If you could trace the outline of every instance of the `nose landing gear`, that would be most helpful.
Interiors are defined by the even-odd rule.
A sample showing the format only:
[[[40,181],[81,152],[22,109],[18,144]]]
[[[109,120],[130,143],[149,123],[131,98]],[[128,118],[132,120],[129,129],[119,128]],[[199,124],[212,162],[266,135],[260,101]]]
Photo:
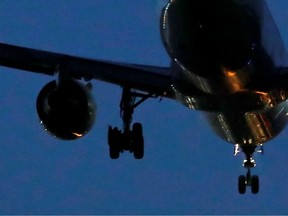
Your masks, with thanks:
[[[253,194],[257,194],[259,191],[259,177],[256,175],[252,175],[251,177],[251,172],[249,168],[246,175],[247,176],[241,175],[239,176],[238,181],[238,190],[240,194],[245,194],[246,190],[246,187],[249,186],[251,187],[251,191]]]
[[[256,163],[252,156],[256,148],[256,146],[252,146],[244,147],[243,146],[241,147],[246,156],[246,158],[243,162],[243,167],[247,169],[246,177],[245,175],[240,175],[238,179],[238,190],[240,194],[245,194],[246,190],[247,186],[251,187],[251,191],[253,194],[257,194],[259,191],[259,177],[256,175],[251,175],[251,169],[255,167],[256,167]],[[261,146],[261,151],[255,151],[258,152],[263,152]]]
[[[132,116],[135,108],[146,100],[151,97],[156,97],[151,94],[145,94],[134,92],[129,88],[124,87],[123,89],[121,102],[120,103],[121,117],[123,121],[123,130],[118,129],[117,127],[113,127],[109,126],[108,131],[108,141],[110,156],[111,159],[118,159],[121,152],[128,151],[134,154],[134,159],[142,159],[144,156],[144,146],[143,129],[141,123],[133,123],[132,130],[130,129],[132,120]],[[137,97],[142,99],[136,102]]]

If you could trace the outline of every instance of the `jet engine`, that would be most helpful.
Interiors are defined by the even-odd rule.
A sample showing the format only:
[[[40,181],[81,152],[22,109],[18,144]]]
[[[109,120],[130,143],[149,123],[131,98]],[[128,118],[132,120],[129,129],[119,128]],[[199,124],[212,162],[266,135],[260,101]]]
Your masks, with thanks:
[[[194,86],[204,93],[220,96],[232,94],[238,92],[245,91],[250,81],[256,77],[256,73],[263,74],[263,68],[267,69],[266,65],[262,68],[263,62],[268,62],[266,54],[262,49],[261,44],[260,20],[251,6],[260,1],[238,0],[171,0],[163,11],[161,23],[161,31],[162,37],[165,47],[173,61],[172,63],[176,68],[173,79],[175,89],[180,96],[184,94],[193,94],[193,90],[190,92],[189,86]],[[188,79],[190,83],[186,88],[184,86]]]
[[[52,81],[43,87],[38,96],[36,106],[38,115],[41,123],[45,130],[49,132],[54,136],[61,139],[66,140],[73,140],[81,137],[88,133],[92,127],[94,123],[96,114],[96,105],[92,97],[89,87],[84,85],[76,80],[70,80],[64,81],[58,84],[56,81]]]
[[[254,58],[255,50],[259,44],[260,36],[258,23],[253,11],[244,5],[242,1],[220,0],[205,0],[207,1],[197,0],[193,1],[189,0],[174,0],[169,3],[163,12],[162,23],[162,38],[166,48],[171,57],[176,60],[184,67],[190,71],[205,77],[218,76],[218,74],[213,74],[213,71],[217,72],[216,68],[220,65],[233,70],[237,70],[243,67]]]

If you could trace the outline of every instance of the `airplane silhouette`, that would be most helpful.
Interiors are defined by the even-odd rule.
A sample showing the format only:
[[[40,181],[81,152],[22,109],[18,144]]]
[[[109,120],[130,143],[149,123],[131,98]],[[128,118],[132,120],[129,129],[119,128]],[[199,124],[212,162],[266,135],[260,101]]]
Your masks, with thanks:
[[[28,48],[7,44],[0,43],[0,65],[48,75],[57,78],[44,86],[37,97],[37,112],[44,129],[60,139],[69,140],[80,138],[90,131],[94,123],[96,106],[91,93],[92,86],[91,80],[96,79],[115,84],[123,87],[122,97],[120,103],[121,116],[123,121],[123,128],[109,126],[108,137],[109,152],[112,159],[117,159],[122,151],[131,151],[136,159],[142,159],[144,155],[144,141],[142,125],[137,122],[132,125],[132,120],[134,109],[149,98],[164,97],[179,101],[191,109],[203,111],[212,128],[220,137],[234,145],[234,155],[243,152],[247,158],[243,161],[243,167],[247,169],[246,175],[240,175],[238,181],[239,193],[244,194],[247,186],[251,186],[252,193],[256,194],[259,190],[259,177],[251,174],[251,169],[257,166],[253,157],[253,153],[263,153],[263,144],[277,136],[285,128],[288,118],[288,90],[286,86],[288,73],[288,56],[280,35],[267,6],[265,0],[170,0],[163,9],[160,28],[163,43],[171,59],[171,66],[163,67],[122,63],[84,58]]]

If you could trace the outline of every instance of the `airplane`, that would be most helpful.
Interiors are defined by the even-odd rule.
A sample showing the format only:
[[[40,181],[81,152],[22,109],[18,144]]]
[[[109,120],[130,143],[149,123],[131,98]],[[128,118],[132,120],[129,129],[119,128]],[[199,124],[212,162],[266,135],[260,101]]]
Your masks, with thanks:
[[[91,93],[92,86],[91,81],[95,79],[122,86],[122,97],[120,103],[121,116],[123,124],[122,128],[108,126],[108,138],[109,154],[112,159],[118,159],[121,152],[130,151],[136,159],[142,159],[144,155],[144,140],[142,124],[138,122],[132,123],[133,113],[136,108],[149,98],[167,98],[180,102],[190,109],[201,111],[217,135],[226,141],[234,145],[234,156],[243,151],[245,158],[242,166],[247,170],[246,175],[240,175],[238,179],[238,192],[243,195],[250,186],[253,194],[257,194],[259,190],[259,176],[251,174],[251,169],[257,165],[253,157],[254,153],[263,153],[263,145],[278,135],[285,127],[288,120],[288,90],[286,86],[288,75],[288,55],[276,25],[264,0],[169,0],[162,11],[160,22],[161,37],[165,48],[171,59],[171,64],[167,67],[123,63],[85,58],[29,48],[8,44],[0,43],[0,65],[17,69],[53,76],[54,80],[50,82],[42,88],[37,98],[36,107],[40,122],[44,129],[55,137],[65,140],[74,140],[82,137],[90,131],[94,124],[96,113],[96,105]]]

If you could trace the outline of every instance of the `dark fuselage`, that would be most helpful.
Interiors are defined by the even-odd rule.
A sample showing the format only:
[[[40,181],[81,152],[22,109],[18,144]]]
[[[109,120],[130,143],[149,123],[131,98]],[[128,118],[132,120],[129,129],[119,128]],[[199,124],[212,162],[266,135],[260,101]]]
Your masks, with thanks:
[[[287,122],[288,105],[287,104],[288,92],[281,81],[281,68],[288,64],[288,56],[276,26],[271,16],[266,4],[263,0],[179,0],[174,0],[169,2],[163,12],[161,26],[161,31],[164,44],[171,57],[174,74],[172,87],[175,97],[190,108],[207,111],[207,118],[217,134],[229,142],[243,146],[248,145],[261,145],[274,137],[283,129]]]

